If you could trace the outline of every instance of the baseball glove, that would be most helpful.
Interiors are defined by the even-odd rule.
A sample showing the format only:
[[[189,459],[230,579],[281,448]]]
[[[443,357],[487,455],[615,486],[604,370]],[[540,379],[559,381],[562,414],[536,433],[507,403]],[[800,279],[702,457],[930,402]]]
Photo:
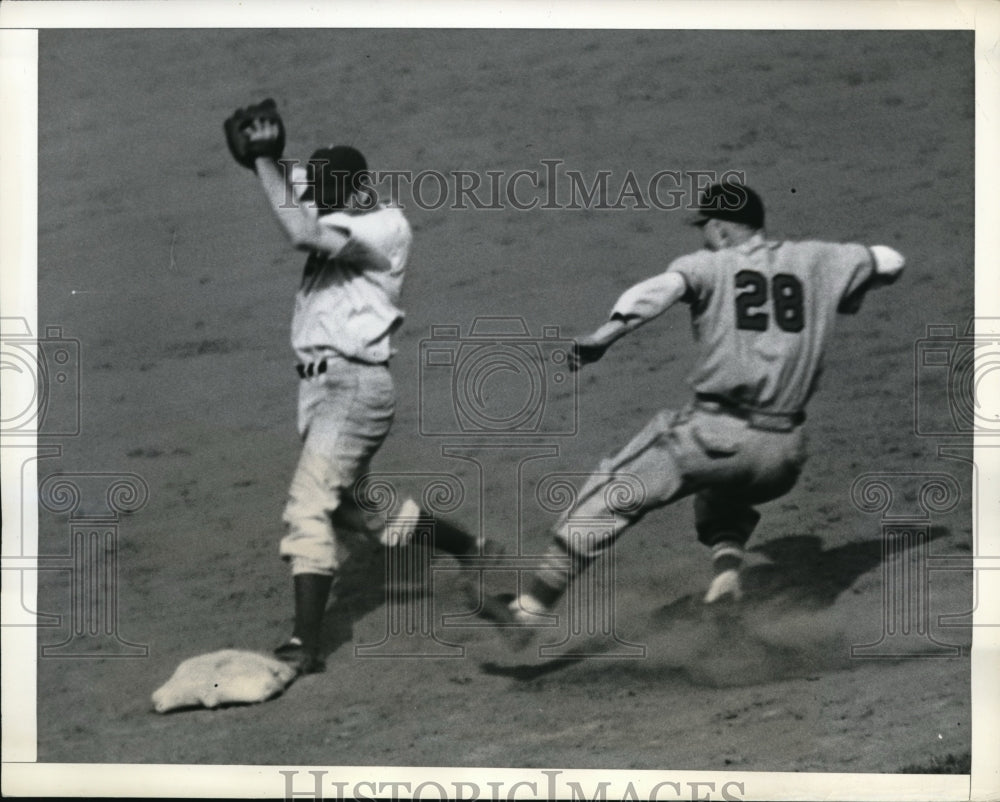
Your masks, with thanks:
[[[248,169],[254,169],[256,157],[280,158],[283,152],[285,141],[285,129],[274,100],[269,98],[257,104],[238,109],[224,122],[224,130],[229,150],[237,162]]]

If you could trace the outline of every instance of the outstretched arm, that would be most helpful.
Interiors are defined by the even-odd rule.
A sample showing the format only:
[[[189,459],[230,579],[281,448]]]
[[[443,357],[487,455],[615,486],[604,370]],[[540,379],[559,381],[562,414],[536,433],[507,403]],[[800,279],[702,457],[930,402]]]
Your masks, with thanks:
[[[317,251],[333,256],[340,252],[349,240],[349,232],[344,229],[321,225],[315,210],[298,200],[289,203],[289,199],[294,197],[286,172],[271,157],[258,157],[255,161],[255,168],[263,189],[278,220],[295,249],[307,251]],[[277,134],[276,130],[269,130],[267,122],[259,121],[247,131],[250,138],[265,137]]]
[[[836,311],[843,314],[854,314],[858,312],[865,295],[870,290],[894,283],[899,277],[905,266],[905,258],[891,247],[880,245],[875,245],[868,248],[871,261],[870,271],[863,273],[859,272],[845,291]]]
[[[618,299],[607,322],[590,334],[576,339],[569,363],[570,370],[579,370],[584,365],[599,360],[611,344],[663,312],[683,297],[687,288],[684,278],[677,272],[666,272],[633,286]]]

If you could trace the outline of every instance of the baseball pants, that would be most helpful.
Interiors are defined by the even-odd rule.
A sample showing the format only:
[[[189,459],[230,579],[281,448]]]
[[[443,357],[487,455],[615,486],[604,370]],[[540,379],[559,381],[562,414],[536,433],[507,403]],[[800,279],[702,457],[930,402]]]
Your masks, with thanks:
[[[394,387],[388,367],[327,357],[327,372],[305,378],[300,383],[298,407],[298,431],[303,440],[302,453],[291,482],[283,517],[287,530],[280,544],[281,557],[291,562],[293,574],[304,573],[332,574],[343,561],[345,545],[337,533],[339,527],[370,534],[380,531],[383,522],[357,505],[353,495],[354,486],[368,471],[371,460],[390,430],[394,411]]]
[[[581,490],[575,507],[558,521],[552,533],[568,552],[588,560],[600,554],[627,528],[651,510],[694,494],[696,528],[699,541],[712,548],[727,544],[743,547],[760,518],[753,506],[782,496],[795,485],[805,458],[805,443],[800,426],[787,431],[760,430],[746,420],[723,412],[707,411],[692,405],[678,412],[666,410],[656,415],[644,429],[615,456],[603,461]],[[616,503],[615,487],[636,485],[638,479],[638,495],[625,504]],[[580,527],[583,522],[614,519],[614,526]]]

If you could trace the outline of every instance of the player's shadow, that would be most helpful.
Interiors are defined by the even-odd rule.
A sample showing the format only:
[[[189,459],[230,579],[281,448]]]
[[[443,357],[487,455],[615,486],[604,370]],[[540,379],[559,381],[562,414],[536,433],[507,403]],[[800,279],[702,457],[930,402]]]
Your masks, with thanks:
[[[408,546],[388,548],[366,536],[349,530],[337,530],[350,556],[337,571],[324,618],[324,625],[321,637],[321,656],[325,658],[347,643],[354,642],[354,626],[366,616],[383,606],[412,600],[427,592],[428,577],[421,574],[417,567],[421,564],[420,552],[446,555],[471,552],[476,546],[476,539],[461,527],[444,519],[423,520],[414,539]]]
[[[812,535],[795,535],[775,539],[751,548],[751,552],[764,555],[770,562],[748,566],[741,574],[743,598],[738,605],[723,605],[719,610],[735,607],[743,609],[779,603],[783,606],[811,609],[820,609],[833,605],[838,597],[861,577],[881,564],[886,552],[884,538],[856,541],[824,550],[822,538]],[[689,618],[693,610],[705,607],[699,597],[688,595],[666,605],[653,613],[656,624],[668,623],[678,617]],[[933,542],[950,534],[947,527],[931,527],[928,540]]]
[[[750,550],[762,554],[771,562],[752,566],[744,573],[744,590],[749,603],[780,597],[810,608],[820,608],[832,605],[838,596],[854,584],[858,578],[882,563],[886,552],[884,538],[853,542],[829,549],[823,549],[821,538],[814,536],[788,536],[764,543]],[[950,531],[946,526],[930,527],[928,543],[950,536]],[[911,541],[908,551],[914,546]]]
[[[748,567],[741,574],[744,597],[739,603],[725,601],[710,605],[703,604],[701,594],[687,594],[654,611],[650,618],[651,628],[662,633],[695,630],[718,635],[722,641],[738,640],[747,616],[753,616],[760,610],[772,613],[777,609],[816,610],[830,606],[863,575],[882,564],[886,552],[883,538],[853,542],[827,549],[823,548],[822,539],[816,536],[787,536],[764,543],[750,550],[768,557],[769,562]],[[569,652],[544,662],[510,666],[489,662],[481,666],[484,673],[507,677],[520,681],[532,681],[585,660],[584,656]],[[928,541],[934,541],[950,535],[947,527],[931,527]]]

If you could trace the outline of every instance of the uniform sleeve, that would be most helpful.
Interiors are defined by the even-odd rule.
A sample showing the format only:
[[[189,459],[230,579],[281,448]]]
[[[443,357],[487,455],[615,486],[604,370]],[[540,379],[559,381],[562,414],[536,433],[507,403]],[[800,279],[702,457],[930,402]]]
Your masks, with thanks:
[[[678,300],[678,275],[683,281],[685,289],[679,300],[691,301],[699,298],[704,292],[704,282],[702,272],[697,266],[697,260],[692,260],[691,256],[680,257],[670,264],[664,273],[652,277],[635,285],[622,294],[612,309],[610,318],[649,320],[664,312],[669,306]]]
[[[626,320],[633,319],[648,320],[662,313],[667,307],[673,295],[666,292],[670,283],[667,272],[643,281],[626,290],[617,301],[612,309],[610,317]]]
[[[679,274],[685,281],[686,291],[681,300],[696,308],[704,306],[711,294],[713,285],[712,277],[713,273],[710,266],[711,252],[705,250],[689,254],[675,259],[670,265],[667,272]]]
[[[402,212],[397,209],[384,207],[376,211],[358,214],[336,213],[320,218],[321,223],[334,226],[346,233],[350,239],[342,254],[345,261],[354,265],[358,270],[373,270],[395,272],[402,270],[407,262],[412,241],[412,230]]]
[[[875,275],[875,262],[870,250],[866,246],[855,244],[836,246],[835,266],[832,277],[836,283],[835,289],[838,299],[837,312],[843,314],[854,314],[859,311],[865,295],[872,284],[872,279]]]

